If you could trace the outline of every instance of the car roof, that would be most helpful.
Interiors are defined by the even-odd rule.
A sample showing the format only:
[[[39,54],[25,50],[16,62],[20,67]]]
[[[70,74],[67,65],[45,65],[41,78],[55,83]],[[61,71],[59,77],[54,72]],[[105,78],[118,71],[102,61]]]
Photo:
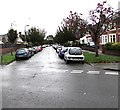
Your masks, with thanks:
[[[27,50],[27,48],[19,48],[21,49],[17,49],[17,51],[23,50]]]
[[[68,47],[68,49],[72,49],[75,48],[83,50],[79,47]]]

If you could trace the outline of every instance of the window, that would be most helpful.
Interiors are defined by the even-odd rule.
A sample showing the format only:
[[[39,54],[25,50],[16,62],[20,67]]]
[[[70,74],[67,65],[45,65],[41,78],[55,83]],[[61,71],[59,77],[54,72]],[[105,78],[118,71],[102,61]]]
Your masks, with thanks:
[[[113,42],[115,42],[115,35],[113,35]]]
[[[112,42],[116,42],[116,35],[110,35],[109,41]]]
[[[112,35],[110,35],[110,40],[112,43]]]
[[[105,36],[105,43],[107,43],[107,36]]]
[[[81,55],[82,54],[82,50],[77,48],[72,48],[74,49],[70,49],[69,52],[70,55]]]
[[[102,41],[102,44],[106,44],[108,42],[108,38],[106,34],[105,36],[102,36],[102,40],[101,38]]]

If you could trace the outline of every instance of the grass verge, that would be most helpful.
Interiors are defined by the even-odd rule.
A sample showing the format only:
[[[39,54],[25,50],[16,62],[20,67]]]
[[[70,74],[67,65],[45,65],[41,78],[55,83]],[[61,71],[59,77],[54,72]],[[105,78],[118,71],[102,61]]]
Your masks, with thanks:
[[[1,60],[0,64],[5,65],[10,63],[14,61],[15,59],[15,53],[12,54],[14,55],[8,54],[4,54],[6,55],[1,56]]]
[[[107,55],[103,54],[105,55],[101,54],[103,55],[99,55],[99,57],[95,57],[95,54],[90,53],[86,52],[84,52],[85,60],[86,63],[109,63],[120,62],[120,57]],[[12,54],[14,55],[8,54],[4,55],[3,54],[2,59],[0,63],[1,64],[5,65],[10,63],[14,61],[15,59],[15,53]]]
[[[99,57],[95,57],[95,54],[90,53],[86,52],[84,52],[85,60],[86,63],[111,63],[120,62],[120,57],[108,55],[102,54],[103,55],[99,55]]]

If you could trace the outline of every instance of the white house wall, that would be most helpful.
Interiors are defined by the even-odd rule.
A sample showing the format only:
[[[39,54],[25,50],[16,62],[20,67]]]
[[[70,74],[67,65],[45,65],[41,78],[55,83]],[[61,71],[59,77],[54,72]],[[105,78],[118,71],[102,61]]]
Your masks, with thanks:
[[[85,44],[89,43],[88,42],[86,37],[88,36],[84,36],[83,38],[80,38],[80,44]],[[84,43],[83,42],[84,39]]]
[[[85,37],[80,38],[80,43],[82,44],[88,44],[88,42],[92,42],[92,36],[91,38],[89,34],[87,35],[83,36]],[[83,42],[84,39],[84,43]]]

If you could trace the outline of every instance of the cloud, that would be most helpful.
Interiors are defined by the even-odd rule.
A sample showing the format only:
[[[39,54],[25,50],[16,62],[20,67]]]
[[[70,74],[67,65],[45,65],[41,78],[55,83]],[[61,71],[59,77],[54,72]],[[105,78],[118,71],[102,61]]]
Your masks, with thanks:
[[[38,26],[41,28],[45,28],[45,29],[48,33],[46,34],[51,34],[56,32],[57,27],[59,26],[61,21],[69,15],[69,11],[74,11],[78,12],[83,13],[83,16],[87,17],[88,13],[88,11],[95,8],[98,2],[102,2],[104,0],[2,0],[0,4],[1,4],[0,10],[1,18],[0,25],[1,23],[0,30],[0,34],[6,34],[12,23],[14,22],[14,28],[17,29],[22,32],[24,31],[24,26],[28,24],[31,26]],[[118,1],[108,0],[108,4],[109,2],[111,6],[115,7],[119,6],[117,5],[119,0]]]

